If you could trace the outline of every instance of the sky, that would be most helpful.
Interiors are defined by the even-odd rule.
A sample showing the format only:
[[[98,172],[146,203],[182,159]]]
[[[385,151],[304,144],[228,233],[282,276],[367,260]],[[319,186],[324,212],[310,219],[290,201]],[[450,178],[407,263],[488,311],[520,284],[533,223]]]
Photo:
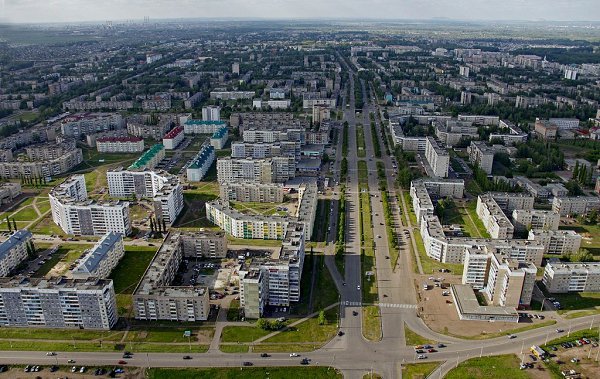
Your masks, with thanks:
[[[600,0],[0,0],[0,18],[1,22],[20,23],[138,20],[148,15],[151,19],[182,18],[220,18],[313,19],[323,18],[330,19],[346,18],[385,19],[420,19],[443,18],[463,20],[529,20],[568,21],[600,21]]]

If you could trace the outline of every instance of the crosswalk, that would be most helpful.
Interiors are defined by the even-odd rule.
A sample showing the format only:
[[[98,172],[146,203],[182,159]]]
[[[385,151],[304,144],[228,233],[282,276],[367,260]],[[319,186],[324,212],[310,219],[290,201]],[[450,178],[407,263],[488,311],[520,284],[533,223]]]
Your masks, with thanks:
[[[418,307],[417,306],[413,304],[409,304],[387,303],[383,303],[367,304],[360,302],[352,302],[348,301],[343,304],[348,307],[354,307],[366,305],[374,305],[383,308],[392,308],[411,309],[415,309]]]

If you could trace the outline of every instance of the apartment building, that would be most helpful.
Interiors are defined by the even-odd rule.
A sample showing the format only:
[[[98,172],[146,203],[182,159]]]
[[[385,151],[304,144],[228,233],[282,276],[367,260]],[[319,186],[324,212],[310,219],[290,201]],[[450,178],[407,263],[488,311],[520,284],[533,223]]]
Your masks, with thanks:
[[[510,221],[491,194],[483,194],[478,196],[476,211],[478,216],[481,220],[492,238],[497,239],[508,239],[513,238],[514,228]]]
[[[210,100],[225,100],[252,99],[256,96],[254,91],[210,91]]]
[[[225,233],[221,231],[207,231],[203,230],[198,232],[180,233],[180,235],[183,252],[184,257],[207,258],[225,258],[227,254],[227,241]]]
[[[554,211],[534,210],[529,210],[515,209],[512,213],[512,222],[515,228],[515,230],[522,231],[533,229],[551,230],[555,231],[558,230],[560,219],[559,213]]]
[[[415,215],[416,215],[417,223],[420,224],[424,216],[433,215],[435,210],[433,203],[429,194],[426,187],[422,181],[411,181],[410,195]]]
[[[270,203],[282,203],[284,198],[284,188],[282,184],[268,183],[264,184],[258,183],[236,182],[225,182],[220,185],[220,198],[229,201],[249,202]]]
[[[507,214],[511,214],[513,210],[517,209],[526,210],[532,210],[534,203],[534,197],[528,194],[520,193],[496,192],[491,192],[487,194],[489,194],[496,202],[501,209]]]
[[[267,143],[235,142],[231,144],[231,158],[249,158],[260,159],[278,156],[292,157],[296,159],[300,159],[301,147],[299,141],[279,141],[281,142]]]
[[[212,134],[214,133],[223,127],[226,127],[227,125],[224,121],[214,120],[203,120],[189,119],[183,124],[184,130],[184,134]]]
[[[210,145],[219,150],[224,148],[225,144],[227,143],[228,137],[228,130],[226,127],[222,127],[222,128],[213,133],[210,138]]]
[[[212,105],[208,105],[210,106],[206,106],[202,107],[202,120],[207,121],[220,121],[220,115],[221,107]]]
[[[108,330],[116,324],[118,317],[114,290],[112,280],[94,278],[82,279],[66,279],[65,277],[41,278],[15,277],[0,277],[0,325],[8,327],[29,327],[60,328]]]
[[[0,141],[0,149],[15,149],[35,143],[51,141],[56,140],[56,135],[54,126],[45,126],[43,127],[34,127],[24,130],[18,132],[2,138]]]
[[[85,179],[83,175],[75,175],[50,191],[49,196],[53,221],[62,228],[65,233],[77,235],[104,235],[110,232],[115,232],[127,236],[131,231],[131,224],[129,214],[129,203],[121,201],[97,202],[88,199],[85,187]]]
[[[469,284],[475,289],[480,290],[484,288],[487,283],[490,260],[490,254],[478,247],[469,247],[465,249],[464,265],[462,279],[462,284]]]
[[[548,292],[553,293],[583,292],[600,292],[600,263],[589,262],[565,263],[562,262],[558,263],[548,263],[545,269],[542,282],[546,288]]]
[[[540,138],[547,140],[552,140],[557,138],[558,131],[558,127],[556,125],[544,120],[537,119],[534,126],[534,130],[536,135]]]
[[[48,142],[39,144],[35,144],[25,147],[25,151],[29,160],[34,161],[44,161],[55,160],[76,149],[76,144],[74,140],[70,139],[60,143],[52,142]]]
[[[166,238],[149,265],[133,294],[133,306],[136,319],[145,320],[166,320],[183,322],[200,321],[207,320],[209,313],[209,291],[207,287],[199,286],[176,286],[172,285],[184,256],[184,250],[180,233],[170,235]]]
[[[134,101],[104,100],[83,100],[86,97],[83,94],[83,99],[81,97],[72,99],[68,101],[63,102],[62,109],[66,111],[90,111],[107,110],[122,111],[129,110],[134,108]]]
[[[431,197],[440,198],[452,197],[453,198],[462,198],[464,194],[464,180],[460,179],[422,178],[411,182],[410,193],[414,210],[417,217],[417,223],[421,224],[421,218],[425,215],[432,215],[434,212],[434,206]]]
[[[130,117],[127,120],[127,128],[128,134],[145,139],[152,139],[156,141],[161,141],[164,135],[172,128],[174,121],[172,118],[166,117],[159,119],[155,116],[145,115]]]
[[[531,302],[537,269],[535,265],[518,261],[497,253],[491,255],[487,284],[484,291],[490,303],[495,305],[511,307],[528,306]]]
[[[292,112],[243,112],[239,113],[232,113],[230,117],[230,125],[233,127],[240,127],[241,125],[247,128],[250,126],[271,128],[277,125],[286,125],[289,127],[297,127],[297,123],[304,121],[302,120],[294,120],[294,116]],[[304,125],[304,127],[308,125],[307,121]]]
[[[122,116],[118,113],[76,113],[76,114],[65,117],[60,124],[61,133],[65,136],[79,138],[83,135],[91,134],[113,130],[123,129],[126,127],[126,123]]]
[[[263,183],[281,183],[295,177],[296,165],[295,159],[290,157],[275,157],[262,159],[230,158],[226,157],[217,159],[217,169],[218,181],[221,183],[225,182],[244,181]]]
[[[529,231],[528,239],[543,244],[546,254],[555,254],[566,255],[578,252],[580,248],[582,239],[581,235],[572,230],[555,230],[533,229]]]
[[[183,208],[183,190],[178,178],[165,172],[145,171],[132,171],[119,168],[107,171],[107,178],[109,194],[114,197],[127,197],[134,195],[139,198],[144,197],[153,199],[155,216],[159,222],[163,221],[168,225],[172,225]]]
[[[523,176],[515,176],[514,179],[519,186],[524,189],[530,194],[536,198],[543,199],[547,199],[551,194],[550,190],[546,187],[539,184]]]
[[[144,149],[144,140],[139,137],[110,137],[101,137],[96,139],[95,142],[98,152],[107,153],[133,153],[142,152]]]
[[[313,123],[318,125],[322,122],[330,119],[330,110],[328,107],[320,105],[316,105],[318,106],[313,106],[312,111],[312,119]]]
[[[177,126],[165,134],[162,140],[162,144],[166,150],[174,150],[184,139],[184,128],[180,126]]]
[[[450,161],[449,153],[444,149],[439,147],[436,141],[431,137],[427,137],[426,143],[425,154],[428,163],[431,168],[433,176],[440,177],[448,177],[449,160]]]
[[[8,204],[14,201],[14,199],[22,193],[20,184],[15,182],[6,182],[4,183],[0,183],[0,204]]]
[[[96,147],[96,140],[103,138],[114,138],[133,137],[128,135],[126,129],[116,129],[118,130],[113,130],[101,132],[90,134],[85,135],[86,144],[90,147]]]
[[[206,213],[208,220],[222,229],[228,234],[236,238],[253,239],[283,239],[284,234],[290,219],[286,217],[277,216],[247,215],[240,212],[230,207],[227,201],[216,200],[206,203]]]
[[[275,129],[267,129],[247,128],[249,129],[244,129],[242,133],[243,141],[247,143],[272,143],[284,141],[296,141],[303,145],[306,141],[306,132],[304,129],[286,128],[281,130]]]
[[[578,196],[576,197],[555,197],[552,202],[552,210],[559,213],[561,217],[564,216],[587,215],[591,210],[596,209],[596,210],[600,209],[600,199],[595,197],[587,196]]]
[[[4,241],[0,245],[0,277],[6,277],[20,264],[25,261],[28,255],[28,249],[27,247],[33,237],[31,233],[28,230],[22,229],[14,232]]]
[[[205,144],[201,148],[199,152],[195,157],[191,159],[186,169],[186,177],[189,182],[196,182],[200,181],[205,177],[212,165],[216,158],[215,150],[213,146]]]
[[[291,304],[300,300],[300,286],[305,254],[305,242],[304,225],[300,223],[290,223],[283,239],[282,246],[276,255],[254,258],[249,263],[245,262],[239,270],[240,280],[240,302],[246,318],[258,318],[262,317],[264,310],[268,306],[289,308]]]
[[[145,152],[133,163],[129,166],[128,170],[135,170],[154,169],[165,157],[165,149],[163,144],[159,143],[154,145]]]
[[[90,249],[84,252],[77,262],[76,266],[71,272],[73,278],[80,279],[86,279],[90,277],[105,279],[109,277],[111,272],[117,265],[124,255],[124,248],[122,235],[114,232],[110,232],[105,235]]]
[[[469,155],[469,159],[470,163],[476,165],[481,169],[488,174],[488,175],[492,173],[493,163],[494,159],[495,149],[486,145],[486,143],[481,141],[471,141],[470,146],[466,149]]]
[[[0,162],[0,179],[34,178],[51,178],[69,171],[83,161],[83,157],[81,149],[74,149],[64,152],[64,154],[54,159],[50,159],[41,161],[27,161],[5,162]]]

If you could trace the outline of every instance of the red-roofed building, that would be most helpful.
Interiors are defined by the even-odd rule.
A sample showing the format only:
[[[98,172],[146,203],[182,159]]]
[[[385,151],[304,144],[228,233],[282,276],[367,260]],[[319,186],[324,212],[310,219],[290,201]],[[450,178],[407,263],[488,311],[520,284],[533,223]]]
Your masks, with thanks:
[[[133,153],[142,152],[144,149],[144,140],[139,137],[128,136],[126,137],[101,137],[96,140],[97,151],[107,153]]]
[[[166,133],[163,139],[163,144],[166,150],[173,150],[183,141],[184,137],[184,127],[178,126]]]

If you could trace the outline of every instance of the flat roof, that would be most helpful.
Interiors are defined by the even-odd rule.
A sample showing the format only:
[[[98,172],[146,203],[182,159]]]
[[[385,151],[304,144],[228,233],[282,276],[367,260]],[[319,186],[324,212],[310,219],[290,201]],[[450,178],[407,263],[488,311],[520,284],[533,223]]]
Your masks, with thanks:
[[[21,244],[25,241],[32,237],[32,233],[25,229],[21,229],[12,234],[8,239],[0,244],[0,260],[4,259],[7,253],[12,250],[16,246]]]
[[[518,318],[518,313],[514,308],[497,306],[480,306],[474,291],[470,285],[452,285],[452,288],[457,308],[461,314],[471,314],[495,316],[513,316]]]

